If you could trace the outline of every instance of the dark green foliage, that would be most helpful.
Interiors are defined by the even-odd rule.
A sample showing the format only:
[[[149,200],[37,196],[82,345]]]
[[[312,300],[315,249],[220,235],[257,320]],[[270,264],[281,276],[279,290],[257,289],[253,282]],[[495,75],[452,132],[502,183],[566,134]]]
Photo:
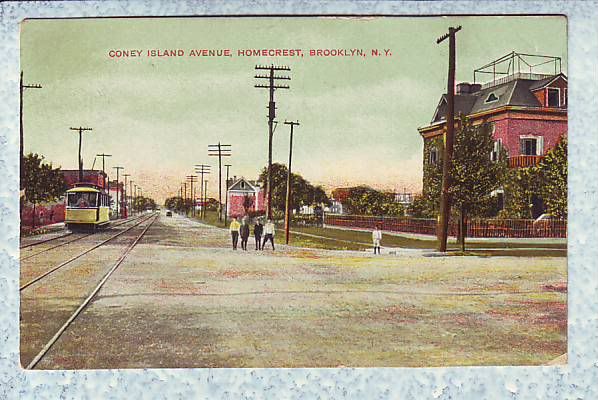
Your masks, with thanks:
[[[451,170],[451,183],[449,191],[453,208],[470,216],[487,216],[495,203],[491,196],[492,192],[503,187],[508,171],[508,164],[506,151],[504,148],[499,150],[499,156],[497,161],[491,160],[490,155],[494,147],[494,141],[490,124],[482,124],[474,127],[467,118],[462,117],[455,135],[454,149]]]
[[[562,138],[553,149],[549,150],[540,164],[535,167],[512,169],[509,173],[504,186],[506,195],[505,202],[505,209],[499,213],[499,217],[510,218],[533,218],[532,211],[532,197],[540,194],[546,208],[546,212],[560,218],[567,218],[567,138]]]
[[[155,209],[156,208],[156,204],[154,200],[150,198],[142,196],[139,196],[134,199],[133,205],[133,209],[137,211],[142,211],[146,210]]]
[[[323,188],[311,184],[300,175],[292,173],[292,203],[291,207],[297,211],[304,205],[308,206],[320,204],[330,205],[331,203]],[[286,187],[288,170],[286,165],[278,163],[272,163],[272,203],[274,211],[284,212],[286,197]],[[262,171],[259,177],[259,181],[265,189],[266,188],[267,166]]]
[[[563,137],[554,148],[549,151],[538,167],[541,183],[542,181],[541,194],[548,212],[557,218],[567,218],[567,170],[568,166],[567,157],[567,138]]]
[[[366,186],[358,186],[349,189],[349,193],[344,205],[347,209],[348,213],[358,215],[396,216],[404,216],[404,207],[395,201],[393,193],[385,193]]]
[[[494,216],[497,211],[497,204],[496,199],[490,195],[495,190],[501,188],[505,181],[508,173],[508,155],[504,148],[499,149],[498,161],[492,161],[490,155],[494,147],[494,142],[490,124],[484,124],[473,126],[467,118],[462,117],[455,132],[455,136],[451,174],[452,179],[449,193],[454,214],[463,212],[469,216]],[[424,167],[423,190],[422,196],[415,199],[409,209],[410,214],[415,217],[437,218],[438,214],[442,180],[442,157],[443,143],[441,137],[424,141]],[[437,162],[430,162],[430,153],[435,147],[438,151]]]
[[[62,171],[58,168],[53,168],[52,163],[43,163],[43,156],[30,153],[24,157],[23,185],[24,187],[26,200],[36,205],[41,202],[54,201],[63,196],[66,190],[68,189]]]

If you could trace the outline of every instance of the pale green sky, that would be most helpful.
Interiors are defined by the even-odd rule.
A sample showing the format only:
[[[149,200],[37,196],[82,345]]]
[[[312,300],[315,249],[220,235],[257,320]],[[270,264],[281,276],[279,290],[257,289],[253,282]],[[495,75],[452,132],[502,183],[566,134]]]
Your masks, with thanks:
[[[21,48],[25,83],[41,83],[44,89],[27,91],[24,98],[25,152],[34,151],[66,169],[77,168],[77,134],[68,129],[72,126],[90,126],[94,132],[84,134],[83,155],[86,168],[90,167],[96,153],[111,153],[108,166],[122,165],[145,192],[159,200],[176,192],[195,164],[210,163],[216,173],[216,159],[207,157],[207,145],[220,141],[234,145],[231,174],[254,179],[267,161],[267,90],[254,88],[254,64],[276,63],[291,66],[291,89],[276,92],[278,127],[274,136],[274,160],[287,163],[289,127],[282,124],[285,119],[300,120],[294,139],[293,169],[312,182],[329,187],[366,183],[379,188],[421,191],[422,141],[416,129],[428,123],[446,86],[448,44],[435,42],[450,26],[463,25],[457,36],[457,81],[472,81],[473,69],[512,51],[560,56],[566,73],[566,19],[562,17],[450,17],[311,18],[196,18],[29,20],[22,23]],[[303,58],[232,57],[222,58],[134,58],[114,60],[107,56],[110,49],[173,49],[193,49],[236,49],[299,48],[306,52]],[[392,49],[392,56],[376,58],[309,58],[308,50],[328,48]],[[212,194],[217,193],[217,174],[209,177]]]

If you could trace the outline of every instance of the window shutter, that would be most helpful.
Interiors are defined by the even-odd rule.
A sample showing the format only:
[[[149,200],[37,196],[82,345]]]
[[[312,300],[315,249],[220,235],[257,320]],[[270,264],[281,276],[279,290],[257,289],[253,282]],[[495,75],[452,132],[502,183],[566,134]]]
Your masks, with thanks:
[[[524,139],[520,138],[519,143],[520,141],[520,155],[524,155],[525,153],[525,143]]]
[[[536,148],[537,155],[541,156],[544,152],[544,138],[543,136],[539,136],[537,139]]]

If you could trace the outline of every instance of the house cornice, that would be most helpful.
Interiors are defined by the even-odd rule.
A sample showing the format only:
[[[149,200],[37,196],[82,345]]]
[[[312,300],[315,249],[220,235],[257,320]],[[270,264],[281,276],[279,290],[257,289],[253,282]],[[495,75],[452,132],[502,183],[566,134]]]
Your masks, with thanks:
[[[467,115],[468,118],[475,119],[505,112],[512,111],[516,111],[528,113],[544,114],[567,115],[567,109],[550,107],[541,107],[513,106],[503,106],[498,108],[484,111],[478,113]],[[440,122],[422,127],[418,128],[418,131],[422,137],[426,137],[427,134],[445,125],[445,121],[440,121]],[[458,121],[458,117],[456,117],[454,121]]]

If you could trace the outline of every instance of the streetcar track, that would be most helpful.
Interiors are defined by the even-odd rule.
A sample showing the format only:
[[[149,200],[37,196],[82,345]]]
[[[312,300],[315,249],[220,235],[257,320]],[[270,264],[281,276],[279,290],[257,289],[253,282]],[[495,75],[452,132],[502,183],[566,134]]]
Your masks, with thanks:
[[[75,232],[70,231],[62,235],[38,241],[24,245],[20,246],[19,249],[22,249],[31,247],[46,243],[55,240],[63,238],[71,235],[75,233]],[[134,219],[128,219],[125,221],[118,224],[111,224],[108,226],[118,226],[130,221],[133,221],[140,218],[141,217],[138,217]]]
[[[22,249],[31,247],[59,239],[69,236],[73,234],[73,232],[67,232],[69,233],[55,237],[49,238],[44,240],[36,241],[35,242],[20,246],[19,249]]]
[[[46,252],[63,246],[82,239],[103,232],[93,232],[91,233],[85,234],[76,238],[63,243],[58,244],[52,247],[45,249],[33,254],[25,256],[20,258],[20,262],[34,257],[38,255]],[[143,217],[139,217],[132,219],[128,219],[119,223],[110,225],[110,227],[117,227],[129,222],[133,222],[138,220]],[[67,234],[56,238],[48,239],[47,241],[43,241],[35,244],[41,244],[53,240],[70,236],[73,232]]]
[[[153,217],[151,221],[121,255],[114,265],[106,272],[101,280],[75,311],[58,330],[42,349],[24,369],[33,369],[46,354],[70,325],[92,301],[95,296],[117,268],[119,267],[128,255],[143,237],[147,231],[159,217],[159,213],[153,215],[130,228],[127,229],[127,231],[149,220]]]
[[[147,218],[143,219],[137,223],[114,235],[100,242],[80,253],[61,263],[42,274],[32,279],[20,287],[19,290],[21,291],[44,278],[57,270],[86,255],[92,251],[127,232],[134,228],[153,217],[153,214]]]

